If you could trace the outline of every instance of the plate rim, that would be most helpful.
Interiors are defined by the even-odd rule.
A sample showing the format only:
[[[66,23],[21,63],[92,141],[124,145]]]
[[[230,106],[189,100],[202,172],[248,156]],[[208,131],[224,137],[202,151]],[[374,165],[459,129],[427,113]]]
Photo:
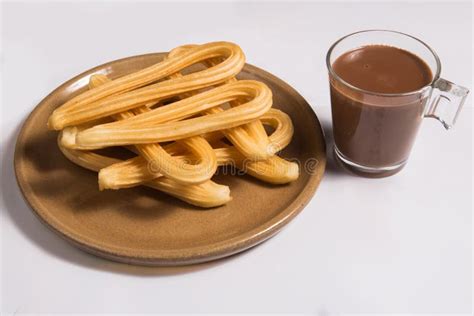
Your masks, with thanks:
[[[53,90],[37,104],[24,121],[16,139],[14,157],[14,165],[15,177],[25,202],[33,213],[43,224],[62,238],[80,249],[97,256],[124,263],[154,266],[173,266],[195,264],[214,260],[229,256],[246,250],[263,242],[276,234],[297,215],[298,215],[309,202],[315,193],[324,175],[326,164],[326,146],[323,128],[314,110],[304,98],[289,84],[272,74],[256,66],[246,63],[245,67],[251,70],[260,77],[267,78],[277,85],[282,87],[309,110],[314,126],[313,132],[321,145],[321,157],[317,157],[319,173],[310,175],[307,183],[304,189],[298,193],[297,197],[286,206],[283,211],[262,224],[231,238],[214,243],[188,248],[181,248],[177,250],[160,249],[156,250],[145,250],[123,247],[108,248],[73,231],[69,230],[47,212],[43,208],[33,195],[27,192],[28,181],[21,176],[18,164],[20,157],[20,140],[24,138],[25,129],[33,118],[36,111],[59,91],[84,77],[103,69],[115,63],[141,58],[160,56],[163,52],[156,52],[131,56],[110,61],[91,68],[75,76],[61,84]],[[126,253],[131,250],[135,254]]]

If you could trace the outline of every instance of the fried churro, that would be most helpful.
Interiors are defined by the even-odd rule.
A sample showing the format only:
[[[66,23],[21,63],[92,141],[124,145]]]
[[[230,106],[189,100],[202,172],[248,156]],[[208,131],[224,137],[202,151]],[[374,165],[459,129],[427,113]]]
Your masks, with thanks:
[[[181,144],[194,154],[193,160],[198,163],[192,164],[181,161],[175,159],[162,148],[159,143],[151,144],[137,145],[136,147],[140,154],[148,161],[153,164],[154,170],[160,170],[161,174],[182,183],[191,184],[201,183],[211,179],[217,168],[217,160],[212,148],[206,140],[201,135],[181,140]],[[125,120],[132,117],[137,113],[139,114],[151,111],[147,106],[143,106],[134,110],[134,112],[128,111],[116,114],[113,117],[117,120]],[[102,84],[107,83],[110,79],[103,75],[95,75],[90,78],[89,88],[94,88]]]
[[[203,88],[226,81],[239,73],[245,63],[245,57],[239,46],[229,42],[216,42],[196,46],[177,57],[168,59],[139,71],[111,81],[98,87],[85,92],[71,99],[54,111],[47,122],[50,129],[60,130],[65,127],[80,124],[101,117],[105,117],[141,106],[165,98],[181,94],[190,91]],[[223,62],[210,68],[184,76],[156,83],[155,82],[194,64],[213,58],[223,57]]]
[[[263,161],[254,161],[250,160],[243,155],[236,149],[230,146],[226,146],[221,142],[218,148],[214,149],[217,159],[218,166],[232,165],[249,174],[257,178],[270,183],[276,183],[281,184],[290,182],[296,179],[299,173],[299,165],[293,162],[289,162],[277,156],[275,156]],[[101,189],[117,189],[131,187],[141,184],[161,175],[142,157],[136,157],[123,162],[111,165],[103,169],[99,173],[99,185]],[[274,128],[273,133],[268,137],[275,148],[284,149],[290,142],[293,132],[293,127],[290,118],[284,112],[274,109],[272,109],[260,118],[262,122]],[[189,156],[178,156],[177,159],[184,161],[191,159]]]
[[[186,185],[165,177],[159,177],[143,183],[140,183],[151,188],[161,191],[193,205],[206,208],[220,206],[232,200],[228,186],[218,184],[210,180],[199,184]],[[97,172],[104,168],[121,162],[121,160],[114,158],[97,154],[89,151],[75,150],[63,147],[59,140],[58,145],[63,154],[72,162],[86,169]]]
[[[130,118],[126,120],[96,126],[78,133],[76,137],[77,144],[84,148],[88,146],[96,147],[121,146],[126,145],[151,143],[169,141],[191,137],[205,133],[234,127],[247,123],[258,118],[269,110],[272,104],[272,94],[270,89],[263,83],[251,80],[242,80],[236,82],[223,85],[176,102]],[[177,121],[169,121],[171,117],[181,119],[189,117],[205,110],[239,98],[251,98],[248,102],[243,103],[236,107],[214,114]]]

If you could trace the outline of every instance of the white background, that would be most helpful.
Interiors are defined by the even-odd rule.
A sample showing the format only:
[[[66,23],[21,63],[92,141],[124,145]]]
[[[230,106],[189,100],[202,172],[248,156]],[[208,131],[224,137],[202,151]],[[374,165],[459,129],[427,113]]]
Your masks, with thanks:
[[[131,55],[168,50],[180,44],[222,40],[233,41],[241,45],[249,62],[270,71],[295,87],[312,106],[324,124],[330,145],[330,116],[327,76],[324,60],[327,49],[337,38],[354,31],[370,28],[388,28],[410,33],[432,45],[443,62],[442,76],[472,89],[472,4],[388,3],[259,3],[190,4],[180,3],[50,3],[4,3],[2,19],[2,94],[1,115],[2,198],[1,203],[1,309],[3,313],[52,312],[305,312],[326,315],[334,313],[405,313],[469,313],[471,308],[472,152],[472,102],[470,97],[456,127],[447,133],[434,119],[425,121],[407,167],[399,175],[379,180],[358,178],[341,172],[330,160],[325,177],[316,195],[302,213],[276,237],[246,253],[213,263],[181,268],[146,268],[123,265],[96,258],[75,249],[42,226],[22,201],[12,170],[13,145],[21,123],[38,102],[57,86],[74,75],[101,63]]]

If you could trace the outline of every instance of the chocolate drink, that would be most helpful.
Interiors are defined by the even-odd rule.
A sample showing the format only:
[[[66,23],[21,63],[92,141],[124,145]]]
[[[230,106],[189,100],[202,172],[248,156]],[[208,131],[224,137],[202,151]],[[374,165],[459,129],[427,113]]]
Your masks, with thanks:
[[[331,77],[331,96],[334,137],[337,151],[346,159],[365,167],[374,168],[388,167],[403,164],[408,156],[423,116],[425,104],[428,98],[427,89],[419,90],[431,82],[433,77],[429,66],[417,56],[407,51],[395,47],[382,45],[368,45],[347,52],[337,58],[332,65],[333,70],[342,80]],[[385,94],[402,94],[389,96]]]

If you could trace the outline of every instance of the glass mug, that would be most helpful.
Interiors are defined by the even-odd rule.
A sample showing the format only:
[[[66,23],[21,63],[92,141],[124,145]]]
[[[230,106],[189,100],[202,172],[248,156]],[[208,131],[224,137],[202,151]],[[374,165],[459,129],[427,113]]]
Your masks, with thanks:
[[[430,117],[439,120],[447,130],[453,126],[458,116],[469,90],[440,78],[441,65],[438,56],[430,47],[420,40],[412,36],[400,32],[384,30],[368,30],[350,34],[340,39],[331,46],[327,54],[326,61],[329,73],[334,141],[334,150],[336,158],[345,167],[356,174],[369,177],[382,177],[391,175],[401,170],[406,163],[420,125],[424,117]],[[421,89],[406,93],[378,93],[365,90],[354,86],[346,82],[335,73],[332,66],[335,60],[343,54],[366,45],[386,45],[402,49],[416,55],[424,61],[430,69],[432,74],[432,81]]]

